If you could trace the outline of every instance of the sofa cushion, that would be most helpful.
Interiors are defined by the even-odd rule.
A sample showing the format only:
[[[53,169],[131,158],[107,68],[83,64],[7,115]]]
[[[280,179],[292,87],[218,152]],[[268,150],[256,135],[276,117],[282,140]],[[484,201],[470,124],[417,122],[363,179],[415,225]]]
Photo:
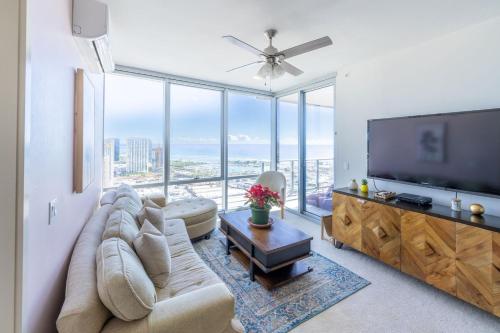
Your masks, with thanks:
[[[129,246],[133,246],[133,242],[137,236],[139,229],[136,221],[134,217],[129,213],[122,209],[114,210],[110,215],[106,223],[105,229],[102,236],[103,241],[110,238],[116,237],[121,239],[125,241]]]
[[[198,289],[218,283],[222,282],[218,276],[208,267],[198,255],[193,248],[186,230],[183,220],[178,219],[167,220],[165,224],[165,233],[171,254],[172,266],[167,285],[162,289],[157,289],[158,299],[160,301],[185,294]]]
[[[164,209],[166,219],[183,219],[187,227],[188,226],[202,222],[203,222],[212,218],[217,215],[217,204],[212,200],[204,198],[196,198],[192,199],[185,199],[168,203]]]
[[[161,209],[150,207],[144,207],[137,213],[137,217],[140,225],[142,226],[142,225],[146,219],[153,225],[162,233],[164,233],[165,229],[164,224],[165,226],[165,218],[163,210]]]
[[[105,323],[112,315],[110,311],[102,303],[98,294],[96,275],[96,252],[98,247],[101,242],[101,237],[111,206],[107,205],[98,209],[85,225],[77,241],[72,254],[67,275],[65,297],[64,303],[56,323],[58,332],[63,333],[96,333],[100,332]]]
[[[103,194],[101,198],[100,203],[101,206],[106,205],[111,205],[115,202],[117,193],[116,192],[115,190],[109,190]]]
[[[134,241],[134,247],[137,254],[141,260],[146,271],[156,287],[163,288],[167,283],[170,271],[171,271],[171,257],[166,238],[163,234],[146,219],[137,237]]]
[[[141,210],[142,204],[138,204],[135,200],[127,196],[122,196],[124,197],[117,198],[114,203],[113,206],[113,210],[119,210],[121,209],[126,211],[135,217],[140,210]]]
[[[128,197],[132,199],[139,205],[143,204],[139,195],[135,189],[131,186],[127,184],[121,184],[116,190],[117,194],[116,199],[124,197]]]
[[[140,260],[130,246],[124,241],[118,238],[111,238],[102,242],[97,251],[96,259],[97,267],[97,283],[99,296],[108,309],[117,317],[125,321],[130,321],[142,318],[148,315],[153,309],[156,299],[156,294],[154,286],[144,269]]]

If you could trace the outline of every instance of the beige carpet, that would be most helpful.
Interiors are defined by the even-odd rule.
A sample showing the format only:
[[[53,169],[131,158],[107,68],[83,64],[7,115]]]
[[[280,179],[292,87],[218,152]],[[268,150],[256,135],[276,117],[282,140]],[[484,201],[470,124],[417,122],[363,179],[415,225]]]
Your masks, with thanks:
[[[331,259],[370,281],[370,285],[292,330],[293,333],[312,332],[316,333],[329,332],[399,332],[432,333],[436,332],[493,333],[500,333],[500,319],[493,316],[477,308],[423,283],[364,255],[348,248],[336,249],[327,241],[320,241],[320,226],[314,223],[288,212],[284,220],[314,237],[313,244],[313,250]]]

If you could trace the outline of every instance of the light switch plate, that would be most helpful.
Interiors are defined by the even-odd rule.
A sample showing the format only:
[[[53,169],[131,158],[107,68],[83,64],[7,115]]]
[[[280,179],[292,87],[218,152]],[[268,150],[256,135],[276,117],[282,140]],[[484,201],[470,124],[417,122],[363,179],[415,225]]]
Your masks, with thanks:
[[[57,199],[54,199],[49,202],[49,219],[48,224],[51,225],[55,223],[56,222],[57,210]]]

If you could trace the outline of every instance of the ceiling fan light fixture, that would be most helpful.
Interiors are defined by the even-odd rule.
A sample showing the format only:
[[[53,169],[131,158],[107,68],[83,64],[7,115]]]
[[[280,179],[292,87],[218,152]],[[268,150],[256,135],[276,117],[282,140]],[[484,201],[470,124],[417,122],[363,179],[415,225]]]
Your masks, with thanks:
[[[259,70],[255,76],[254,77],[254,78],[264,80],[269,76],[270,76],[273,70],[273,68],[271,64],[267,63],[265,63]]]
[[[271,77],[273,79],[279,78],[285,74],[285,70],[278,64],[274,64],[272,68]]]

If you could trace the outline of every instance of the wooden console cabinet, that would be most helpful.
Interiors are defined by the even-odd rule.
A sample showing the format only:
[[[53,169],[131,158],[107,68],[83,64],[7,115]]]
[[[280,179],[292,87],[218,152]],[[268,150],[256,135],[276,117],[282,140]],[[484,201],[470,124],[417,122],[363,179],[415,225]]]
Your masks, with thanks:
[[[500,218],[492,216],[476,217],[465,211],[457,213],[444,206],[421,207],[392,201],[381,201],[374,198],[372,193],[365,194],[343,188],[335,190],[333,196],[332,233],[338,248],[344,244],[373,257],[403,272],[500,317]]]

